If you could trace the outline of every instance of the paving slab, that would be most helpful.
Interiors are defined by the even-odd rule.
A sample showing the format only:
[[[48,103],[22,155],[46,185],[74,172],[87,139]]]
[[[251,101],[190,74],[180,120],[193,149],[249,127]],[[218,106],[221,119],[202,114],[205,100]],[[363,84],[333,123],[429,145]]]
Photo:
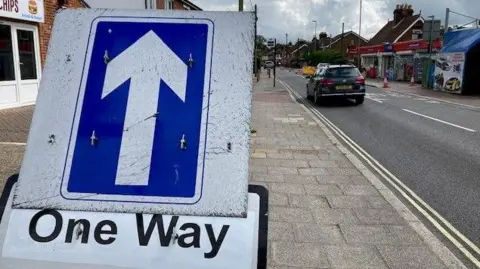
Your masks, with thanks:
[[[385,263],[377,250],[373,247],[365,247],[343,246],[327,246],[326,249],[329,260],[333,268],[353,268],[376,269],[389,269]]]

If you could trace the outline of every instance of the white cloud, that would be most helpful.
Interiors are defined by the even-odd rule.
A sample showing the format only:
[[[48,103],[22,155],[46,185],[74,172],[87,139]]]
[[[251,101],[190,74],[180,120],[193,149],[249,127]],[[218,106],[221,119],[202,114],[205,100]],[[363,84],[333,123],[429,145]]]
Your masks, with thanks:
[[[285,41],[285,33],[289,33],[289,39],[304,38],[309,39],[313,38],[314,28],[313,20],[318,20],[317,32],[324,31],[333,35],[341,34],[342,21],[344,22],[346,31],[353,30],[358,33],[359,23],[359,6],[360,0],[251,0],[252,4],[257,4],[259,12],[259,34]],[[363,0],[362,17],[362,37],[371,38],[389,19],[393,20],[393,11],[396,5],[406,2],[402,0]],[[426,17],[433,14],[436,18],[441,19],[443,23],[447,6],[458,12],[480,18],[480,0],[411,0],[407,3],[413,5],[416,14],[422,10],[422,15]],[[238,10],[238,0],[190,0],[205,10]],[[451,15],[450,20],[451,25],[467,23],[471,20],[455,15]],[[251,10],[250,0],[244,0],[245,10]]]
[[[286,32],[289,36],[289,40],[294,40],[298,38],[311,39],[314,33],[314,25],[313,20],[317,20],[317,33],[323,31],[334,36],[341,33],[342,23],[345,23],[345,30],[358,32],[359,24],[359,8],[360,0],[244,0],[244,11],[252,11],[254,3],[258,5],[258,33],[268,38],[276,38],[284,43]],[[421,11],[423,16],[435,15],[435,19],[440,19],[444,22],[446,8],[449,7],[457,12],[480,18],[480,0],[411,0],[407,2],[412,5],[416,13]],[[362,37],[371,38],[389,19],[393,19],[393,11],[396,5],[404,2],[404,0],[363,0],[362,15]],[[238,11],[238,0],[189,0],[205,10],[228,11]],[[128,1],[133,5],[140,5],[145,0],[86,0],[93,6],[126,7]],[[453,14],[450,18],[450,26],[455,24],[462,25],[472,20]]]

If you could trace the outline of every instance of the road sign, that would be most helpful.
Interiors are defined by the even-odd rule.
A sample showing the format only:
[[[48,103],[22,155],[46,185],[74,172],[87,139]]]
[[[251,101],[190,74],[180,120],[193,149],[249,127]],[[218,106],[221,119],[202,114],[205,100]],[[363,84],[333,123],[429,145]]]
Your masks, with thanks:
[[[250,185],[248,199],[248,218],[208,217],[157,215],[145,214],[65,211],[50,210],[11,209],[13,195],[8,195],[13,182],[9,180],[6,186],[7,191],[2,196],[0,215],[0,268],[5,269],[31,268],[44,269],[97,269],[132,268],[147,269],[162,268],[169,269],[206,268],[261,269],[266,268],[267,224],[268,193],[264,187]]]
[[[267,47],[272,48],[275,46],[275,42],[274,39],[269,39],[267,42]]]
[[[165,213],[193,215],[245,216],[247,196],[251,101],[254,15],[248,13],[146,11],[80,10],[62,11],[56,18],[48,56],[42,80],[16,197],[14,203],[14,208],[77,210],[119,212]],[[239,42],[239,36],[245,36],[245,42]]]
[[[432,20],[426,20],[424,21],[423,30],[423,35],[422,39],[427,41],[428,43],[429,41],[430,40],[434,41],[436,40],[441,37],[440,36],[441,20],[434,20],[432,24]]]

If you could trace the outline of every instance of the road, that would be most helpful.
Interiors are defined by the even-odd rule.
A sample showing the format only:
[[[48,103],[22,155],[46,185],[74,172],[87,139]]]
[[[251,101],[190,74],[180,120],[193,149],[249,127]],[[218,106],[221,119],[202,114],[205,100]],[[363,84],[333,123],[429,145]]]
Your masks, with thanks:
[[[313,106],[322,114],[371,155],[453,225],[458,230],[475,244],[480,246],[480,112],[453,105],[368,87],[364,105],[356,106],[350,101],[336,101]],[[296,74],[281,70],[277,72],[277,77],[305,98],[306,79]]]

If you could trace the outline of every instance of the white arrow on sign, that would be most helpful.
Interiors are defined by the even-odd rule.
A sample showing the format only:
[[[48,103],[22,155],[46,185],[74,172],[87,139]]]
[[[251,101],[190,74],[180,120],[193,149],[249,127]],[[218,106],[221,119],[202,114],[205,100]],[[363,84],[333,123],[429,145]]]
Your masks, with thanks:
[[[155,118],[158,113],[158,103],[160,83],[162,79],[184,103],[185,101],[188,66],[152,31],[150,31],[108,63],[102,94],[102,100],[127,80],[131,78],[122,139],[115,184],[120,185],[133,185],[144,186],[148,185],[155,126]]]

